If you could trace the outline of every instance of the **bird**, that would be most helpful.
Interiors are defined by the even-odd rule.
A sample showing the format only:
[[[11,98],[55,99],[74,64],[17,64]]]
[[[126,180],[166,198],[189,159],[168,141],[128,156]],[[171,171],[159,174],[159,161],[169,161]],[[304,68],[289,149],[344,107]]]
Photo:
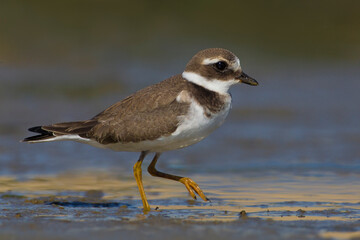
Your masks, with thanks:
[[[151,209],[144,190],[142,179],[142,162],[149,153],[153,153],[154,157],[147,169],[150,175],[180,182],[185,185],[191,197],[196,199],[196,194],[205,201],[209,201],[197,183],[190,178],[170,174],[156,170],[156,164],[160,156],[164,152],[184,148],[200,141],[222,125],[230,110],[232,97],[228,90],[232,85],[243,83],[254,86],[259,85],[256,80],[243,72],[239,58],[230,51],[222,48],[208,48],[200,51],[193,56],[187,64],[184,71],[158,83],[151,85],[140,90],[112,105],[89,120],[81,121],[64,122],[32,127],[27,130],[37,134],[21,140],[24,142],[35,143],[69,140],[87,144],[92,146],[117,151],[140,152],[139,158],[133,167],[133,171],[143,205],[143,211],[148,213]]]

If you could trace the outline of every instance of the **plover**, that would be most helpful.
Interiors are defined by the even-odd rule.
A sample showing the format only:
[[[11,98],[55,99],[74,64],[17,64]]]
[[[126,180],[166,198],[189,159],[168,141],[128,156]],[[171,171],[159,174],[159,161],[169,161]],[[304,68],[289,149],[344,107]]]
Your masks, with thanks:
[[[209,200],[204,194],[196,182],[189,178],[174,175],[158,171],[155,166],[162,152],[183,148],[201,141],[222,124],[227,116],[231,106],[231,96],[228,92],[230,86],[239,83],[244,83],[255,86],[259,83],[243,72],[238,57],[228,50],[219,48],[212,48],[200,51],[188,62],[183,73],[176,75],[156,84],[147,87],[114,104],[89,120],[59,123],[29,128],[29,131],[39,134],[23,139],[24,142],[34,143],[69,140],[88,144],[97,147],[120,151],[141,152],[140,156],[133,168],[134,173],[141,197],[144,211],[149,211],[150,209],[143,187],[141,166],[146,154],[155,153],[154,157],[148,168],[148,172],[153,176],[170,179],[183,183],[192,197],[196,199],[195,192],[205,201]]]

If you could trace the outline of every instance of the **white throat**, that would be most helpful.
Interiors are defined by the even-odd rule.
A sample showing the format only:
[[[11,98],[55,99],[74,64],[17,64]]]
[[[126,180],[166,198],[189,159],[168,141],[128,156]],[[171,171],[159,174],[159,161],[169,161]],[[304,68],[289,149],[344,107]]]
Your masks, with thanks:
[[[228,80],[224,81],[216,79],[208,79],[198,74],[197,73],[184,71],[182,74],[182,77],[191,82],[212,91],[216,92],[220,94],[227,94],[230,87],[231,86],[239,82],[240,81],[234,80],[236,79]]]

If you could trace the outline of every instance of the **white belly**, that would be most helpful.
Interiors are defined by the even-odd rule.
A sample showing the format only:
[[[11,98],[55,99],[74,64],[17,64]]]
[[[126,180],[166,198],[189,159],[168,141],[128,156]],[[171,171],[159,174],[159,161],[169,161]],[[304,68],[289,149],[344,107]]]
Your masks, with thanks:
[[[186,147],[200,141],[206,137],[216,129],[222,125],[231,107],[231,98],[230,95],[222,111],[219,112],[208,117],[204,114],[204,109],[198,103],[194,101],[190,104],[190,108],[186,116],[180,116],[180,124],[174,133],[168,136],[161,137],[158,139],[149,141],[149,140],[133,143],[119,143],[102,145],[95,141],[91,141],[87,140],[86,143],[96,147],[111,149],[115,151],[124,151],[137,152],[141,151],[162,152]]]

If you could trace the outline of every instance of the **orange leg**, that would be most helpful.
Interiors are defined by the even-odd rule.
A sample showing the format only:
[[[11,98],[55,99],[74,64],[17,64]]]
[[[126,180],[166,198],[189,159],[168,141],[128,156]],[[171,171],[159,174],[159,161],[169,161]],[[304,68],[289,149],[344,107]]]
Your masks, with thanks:
[[[160,157],[161,153],[156,153],[156,154],[153,159],[148,168],[148,172],[153,176],[169,179],[177,181],[183,183],[190,194],[195,200],[196,198],[195,192],[196,193],[205,201],[209,201],[209,199],[205,196],[203,192],[198,185],[198,184],[191,179],[190,178],[173,175],[161,172],[156,169],[155,166],[159,157]]]
[[[150,206],[148,203],[145,192],[143,187],[142,178],[142,171],[141,166],[143,161],[145,157],[148,153],[147,151],[142,151],[138,161],[135,164],[133,168],[134,174],[139,190],[140,194],[143,204],[143,208],[144,212],[146,212],[150,211]]]

